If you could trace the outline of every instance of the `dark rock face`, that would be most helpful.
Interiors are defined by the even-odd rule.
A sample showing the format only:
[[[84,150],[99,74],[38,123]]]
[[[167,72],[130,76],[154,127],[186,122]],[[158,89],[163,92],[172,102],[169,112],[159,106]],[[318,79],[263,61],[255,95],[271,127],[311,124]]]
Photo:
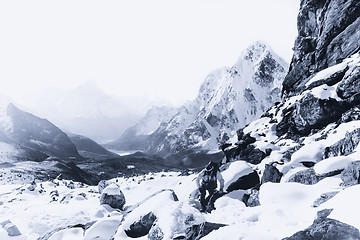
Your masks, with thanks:
[[[270,182],[279,183],[283,174],[272,164],[266,164],[265,167],[264,172],[261,179],[261,184],[263,184],[267,182]]]
[[[198,225],[194,225],[190,227],[186,230],[186,235],[185,239],[188,240],[197,240],[207,235],[212,231],[214,230],[218,230],[221,227],[227,226],[223,224],[212,223],[208,222],[204,222],[204,223]]]
[[[360,239],[360,233],[358,229],[354,227],[336,220],[327,218],[321,218],[316,220],[315,220],[313,224],[308,228],[302,231],[300,231],[291,236],[283,239],[286,240],[317,240],[321,239],[342,240],[346,239],[349,240],[356,240]]]
[[[126,235],[132,238],[138,238],[144,236],[148,234],[153,224],[157,218],[156,217],[152,212],[149,212],[149,213],[141,217],[141,219],[137,222],[134,223],[130,225],[130,229],[126,230],[125,231]]]
[[[298,36],[295,42],[294,53],[289,72],[283,83],[283,95],[288,96],[300,93],[311,75],[335,64],[354,53],[360,49],[360,43],[358,39],[360,32],[359,23],[360,25],[360,2],[356,0],[302,0],[298,17]]]
[[[345,102],[339,102],[334,99],[330,98],[328,100],[324,99],[319,99],[315,97],[311,93],[307,94],[301,99],[292,106],[283,111],[284,116],[280,123],[277,125],[276,132],[277,136],[281,136],[287,133],[293,137],[300,136],[304,136],[310,134],[313,129],[320,129],[330,123],[338,120],[342,115],[345,112],[351,108],[349,104]]]
[[[238,139],[238,141],[235,146],[228,146],[227,149],[224,145],[223,152],[225,153],[227,160],[234,159],[239,156],[242,160],[246,161],[253,164],[257,164],[261,162],[266,156],[270,155],[271,151],[271,149],[270,149],[265,152],[264,152],[252,145],[252,144],[257,140],[249,135],[251,134],[244,134],[243,130],[241,129],[237,131]]]
[[[337,121],[337,124],[346,123],[351,121],[360,120],[360,109],[358,107],[354,107],[352,108],[343,114],[341,118]]]
[[[360,67],[357,66],[349,70],[346,74],[341,82],[338,86],[336,90],[339,97],[343,99],[347,99],[354,95],[359,93],[360,85]]]
[[[260,184],[260,181],[258,173],[255,171],[253,171],[253,172],[247,175],[242,176],[238,179],[230,184],[226,190],[228,192],[234,191],[237,190],[245,190],[250,189],[256,187]]]
[[[345,156],[351,154],[356,147],[357,147],[360,141],[360,129],[356,129],[350,133],[346,133],[345,138],[341,140],[329,147],[326,147],[324,153],[324,158],[327,158],[336,156],[345,155]]]
[[[349,164],[346,169],[345,168],[341,175],[341,178],[343,182],[343,186],[350,186],[355,185],[360,183],[360,161],[356,161]]]

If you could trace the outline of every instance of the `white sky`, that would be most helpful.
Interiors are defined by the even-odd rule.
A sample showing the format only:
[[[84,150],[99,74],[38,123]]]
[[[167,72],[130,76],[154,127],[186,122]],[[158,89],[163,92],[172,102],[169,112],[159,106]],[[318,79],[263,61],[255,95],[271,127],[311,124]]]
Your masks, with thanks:
[[[16,97],[27,91],[37,91],[47,87],[66,88],[73,88],[88,80],[93,80],[108,93],[127,96],[152,95],[168,99],[176,104],[188,99],[195,98],[201,83],[210,72],[220,67],[233,65],[243,49],[256,40],[264,40],[281,56],[290,61],[292,54],[292,49],[297,32],[296,19],[300,0],[130,0],[104,1],[82,0],[33,0],[0,1],[0,93]]]

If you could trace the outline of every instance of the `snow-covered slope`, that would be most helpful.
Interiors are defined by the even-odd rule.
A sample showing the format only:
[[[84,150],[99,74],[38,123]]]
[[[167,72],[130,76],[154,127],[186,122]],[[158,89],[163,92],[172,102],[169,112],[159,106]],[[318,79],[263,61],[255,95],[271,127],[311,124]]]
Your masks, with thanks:
[[[201,86],[197,98],[193,101],[186,104],[179,108],[178,112],[166,125],[162,125],[151,135],[147,141],[146,151],[165,154],[166,155],[189,149],[198,148],[206,150],[215,150],[219,148],[219,144],[223,143],[236,134],[236,130],[262,115],[268,108],[272,106],[275,102],[280,101],[281,88],[281,84],[287,70],[287,63],[274,53],[269,46],[262,42],[255,42],[241,54],[240,58],[232,68],[226,68],[220,69],[208,75],[204,82]]]

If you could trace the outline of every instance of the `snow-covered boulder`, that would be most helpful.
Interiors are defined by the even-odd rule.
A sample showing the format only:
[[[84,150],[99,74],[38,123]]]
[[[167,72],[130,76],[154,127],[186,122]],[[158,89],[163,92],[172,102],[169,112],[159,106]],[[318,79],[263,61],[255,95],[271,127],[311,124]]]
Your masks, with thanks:
[[[247,162],[243,161],[234,161],[236,162],[232,162],[226,170],[222,172],[222,176],[223,176],[225,182],[224,189],[228,192],[241,189],[244,190],[249,189],[254,187],[260,183],[260,180],[258,175]]]
[[[103,190],[103,191],[100,198],[100,203],[102,204],[106,204],[113,208],[118,209],[122,209],[124,205],[126,202],[124,194],[123,194],[118,185],[114,184],[111,184]]]
[[[132,238],[138,238],[144,236],[148,234],[155,221],[157,218],[151,211],[143,216],[141,216],[139,220],[131,224],[129,228],[125,230],[126,235]]]

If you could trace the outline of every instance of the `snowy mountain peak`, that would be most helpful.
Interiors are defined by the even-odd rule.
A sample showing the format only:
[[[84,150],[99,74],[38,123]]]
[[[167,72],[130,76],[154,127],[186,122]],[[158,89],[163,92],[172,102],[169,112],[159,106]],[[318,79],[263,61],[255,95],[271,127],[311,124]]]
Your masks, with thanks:
[[[80,94],[92,94],[92,96],[103,96],[107,94],[97,85],[97,83],[93,80],[89,80],[85,82],[77,87],[74,91],[75,93]]]

